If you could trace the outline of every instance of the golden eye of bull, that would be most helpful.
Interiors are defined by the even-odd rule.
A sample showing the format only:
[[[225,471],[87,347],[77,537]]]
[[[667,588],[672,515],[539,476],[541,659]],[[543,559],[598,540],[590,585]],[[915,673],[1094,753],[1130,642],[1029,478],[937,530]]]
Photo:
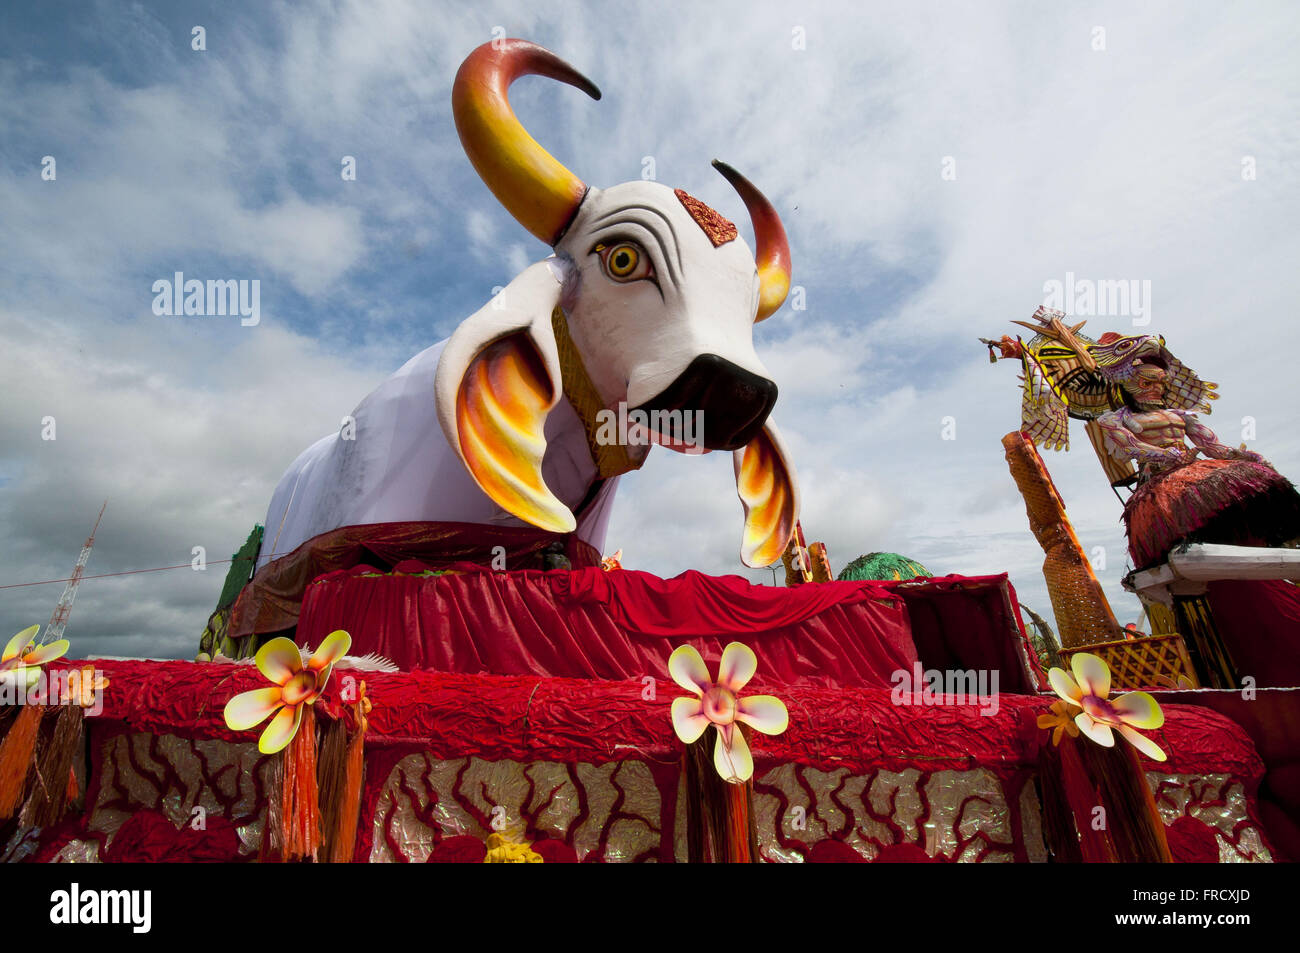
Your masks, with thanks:
[[[639,260],[639,253],[630,246],[622,246],[612,252],[609,257],[609,266],[612,273],[619,277],[625,277],[633,272]]]
[[[638,245],[632,242],[623,241],[613,245],[597,244],[593,250],[600,255],[603,268],[608,277],[618,282],[628,282],[648,278],[653,275],[650,259]]]

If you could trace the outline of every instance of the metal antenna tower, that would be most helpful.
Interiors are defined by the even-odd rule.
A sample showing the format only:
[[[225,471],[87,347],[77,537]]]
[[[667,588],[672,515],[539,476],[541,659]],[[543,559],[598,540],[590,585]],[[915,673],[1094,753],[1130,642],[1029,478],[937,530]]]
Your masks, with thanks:
[[[62,638],[70,614],[70,610],[92,549],[95,535],[107,505],[105,500],[90,535],[83,545],[72,574],[39,641],[44,645]]]

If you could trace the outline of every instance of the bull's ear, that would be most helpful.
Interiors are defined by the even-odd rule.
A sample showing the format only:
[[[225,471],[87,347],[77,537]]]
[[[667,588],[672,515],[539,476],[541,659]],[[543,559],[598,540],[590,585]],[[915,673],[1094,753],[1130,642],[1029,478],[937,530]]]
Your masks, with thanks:
[[[437,411],[444,433],[483,492],[506,511],[524,521],[550,532],[567,533],[577,528],[574,514],[546,487],[541,470],[546,447],[544,428],[546,417],[562,395],[562,380],[551,316],[560,299],[561,284],[546,261],[529,267],[490,303],[461,324],[448,341],[439,360],[435,384]]]
[[[775,425],[769,419],[760,434],[743,448],[733,453],[737,490],[745,511],[745,524],[740,557],[745,565],[756,568],[769,565],[779,560],[794,532],[798,514],[798,489],[797,480]]]

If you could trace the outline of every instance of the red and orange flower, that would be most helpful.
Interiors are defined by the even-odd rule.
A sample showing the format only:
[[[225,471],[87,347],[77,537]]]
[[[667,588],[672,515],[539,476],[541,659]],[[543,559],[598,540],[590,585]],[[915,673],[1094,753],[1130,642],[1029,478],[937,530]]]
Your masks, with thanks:
[[[274,754],[287,746],[297,732],[305,705],[314,705],[321,695],[335,663],[346,654],[351,644],[350,634],[338,629],[327,637],[304,664],[301,650],[289,639],[281,637],[267,642],[254,657],[258,669],[274,684],[270,687],[252,690],[235,696],[227,703],[224,713],[227,726],[234,731],[251,729],[274,714],[259,738],[259,750],[264,754]]]

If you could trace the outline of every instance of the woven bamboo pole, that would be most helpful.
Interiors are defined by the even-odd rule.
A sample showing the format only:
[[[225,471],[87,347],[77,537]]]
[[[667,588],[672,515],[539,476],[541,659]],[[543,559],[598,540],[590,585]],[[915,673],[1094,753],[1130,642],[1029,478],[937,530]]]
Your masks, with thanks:
[[[1010,470],[1024,499],[1031,529],[1046,554],[1043,570],[1057,623],[1061,645],[1068,648],[1123,638],[1120,627],[1067,516],[1064,505],[1033,442],[1020,432],[1013,432],[1002,439]]]

